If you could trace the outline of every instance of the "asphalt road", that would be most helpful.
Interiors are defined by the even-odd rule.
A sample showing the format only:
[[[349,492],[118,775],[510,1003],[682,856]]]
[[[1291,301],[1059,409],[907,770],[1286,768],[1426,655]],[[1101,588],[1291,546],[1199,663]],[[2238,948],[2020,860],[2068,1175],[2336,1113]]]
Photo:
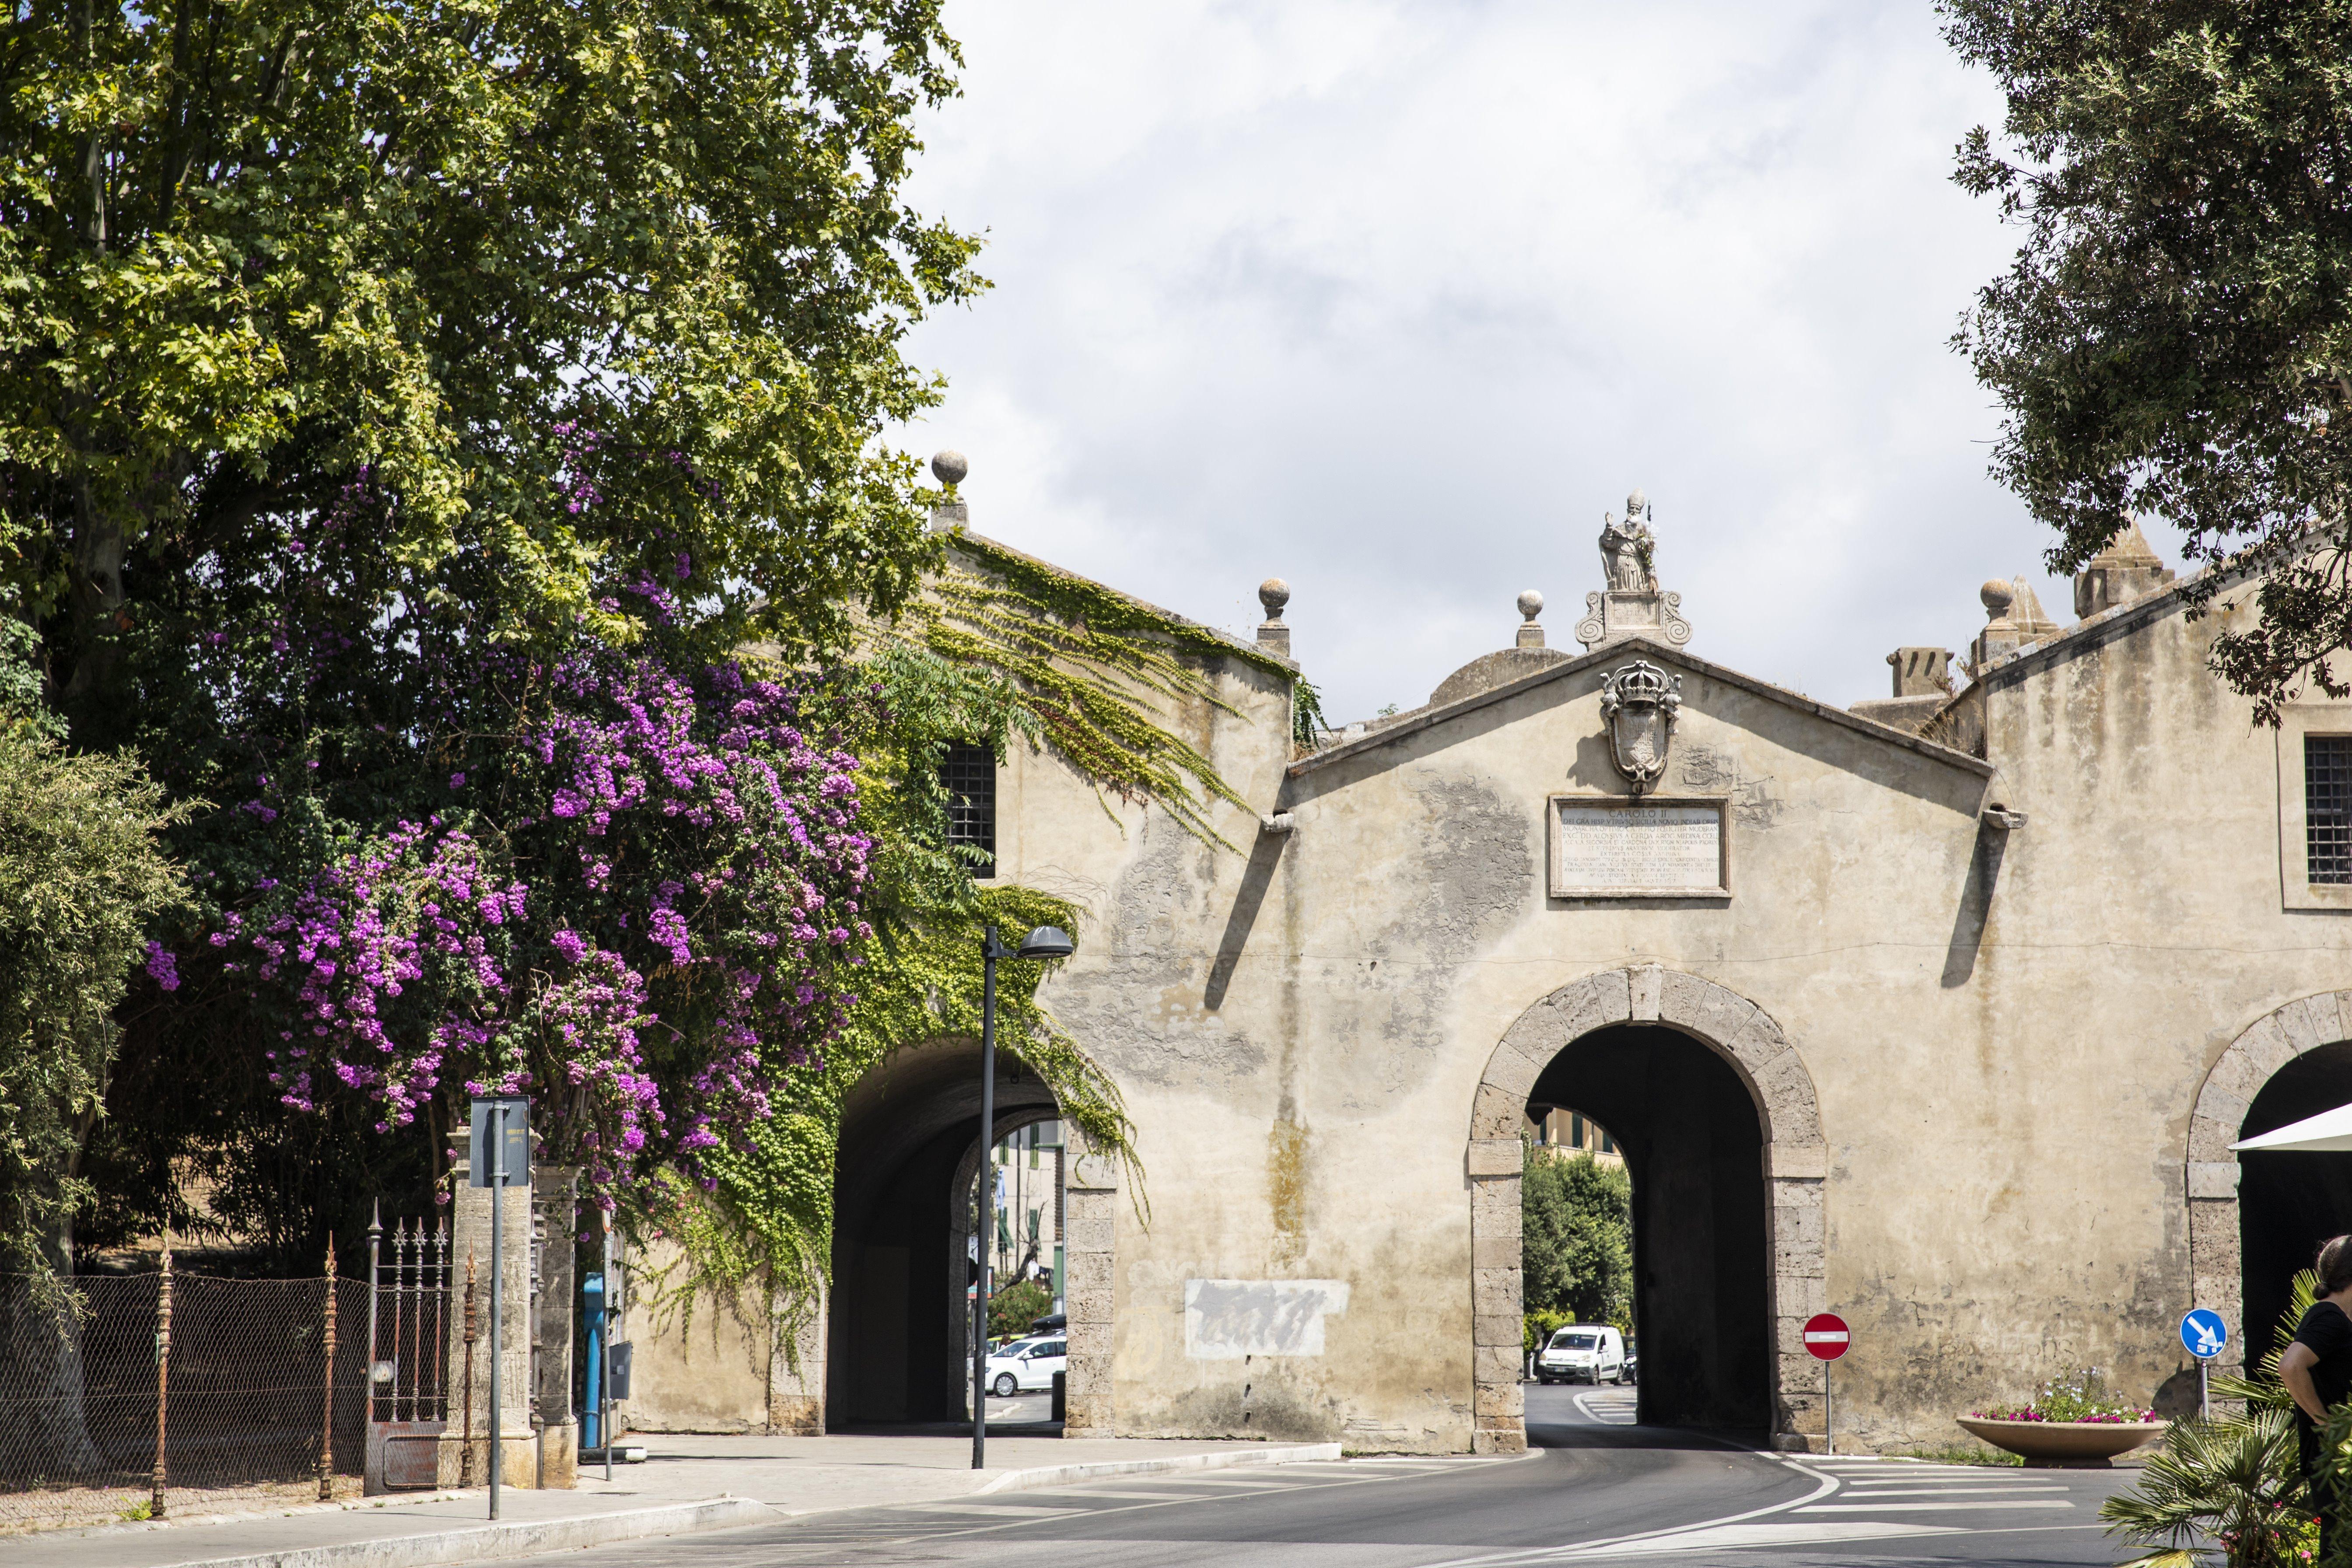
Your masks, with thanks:
[[[801,1565],[967,1564],[1029,1568],[1171,1568],[1244,1563],[1296,1568],[1496,1568],[1607,1562],[1864,1568],[1880,1564],[2112,1564],[2124,1554],[2095,1521],[2099,1501],[2132,1479],[2131,1470],[2031,1470],[1773,1456],[1700,1435],[1633,1426],[1633,1390],[1528,1387],[1529,1433],[1543,1447],[1525,1459],[1381,1458],[1142,1479],[814,1517],[805,1522],[602,1549],[599,1556],[648,1568],[797,1568]]]

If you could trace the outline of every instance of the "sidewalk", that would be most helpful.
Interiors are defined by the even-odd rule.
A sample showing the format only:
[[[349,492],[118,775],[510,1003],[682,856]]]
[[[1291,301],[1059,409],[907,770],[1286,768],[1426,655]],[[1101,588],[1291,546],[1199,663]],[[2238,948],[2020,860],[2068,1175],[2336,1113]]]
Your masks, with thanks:
[[[1138,1439],[1064,1440],[1051,1436],[990,1436],[987,1470],[971,1470],[968,1436],[843,1435],[786,1437],[652,1435],[639,1439],[651,1452],[645,1463],[616,1465],[611,1484],[593,1468],[569,1491],[504,1490],[500,1522],[487,1521],[487,1493],[443,1494],[434,1500],[332,1506],[165,1525],[124,1525],[0,1538],[0,1568],[190,1568],[197,1563],[259,1568],[423,1568],[706,1530],[737,1528],[835,1510],[934,1500],[978,1493],[1053,1486],[1112,1475],[1338,1458],[1339,1446]]]

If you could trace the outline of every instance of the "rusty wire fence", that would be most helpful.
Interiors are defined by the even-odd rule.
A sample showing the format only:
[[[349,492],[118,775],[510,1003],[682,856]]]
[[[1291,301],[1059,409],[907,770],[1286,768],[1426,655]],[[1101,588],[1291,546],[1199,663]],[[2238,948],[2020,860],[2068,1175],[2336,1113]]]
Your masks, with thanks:
[[[236,1280],[171,1272],[72,1279],[61,1310],[23,1276],[0,1274],[0,1532],[355,1495],[365,1447],[370,1286],[361,1279]]]

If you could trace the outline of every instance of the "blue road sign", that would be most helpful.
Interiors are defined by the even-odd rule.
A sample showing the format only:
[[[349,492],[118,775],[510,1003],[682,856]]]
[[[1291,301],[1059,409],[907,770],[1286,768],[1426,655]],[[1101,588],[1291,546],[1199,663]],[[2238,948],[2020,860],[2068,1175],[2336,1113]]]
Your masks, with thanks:
[[[2186,1313],[2180,1321],[2179,1333],[2182,1342],[2190,1353],[2200,1361],[2209,1360],[2220,1354],[2228,1341],[2228,1329],[2219,1313],[2210,1309],[2196,1309]]]

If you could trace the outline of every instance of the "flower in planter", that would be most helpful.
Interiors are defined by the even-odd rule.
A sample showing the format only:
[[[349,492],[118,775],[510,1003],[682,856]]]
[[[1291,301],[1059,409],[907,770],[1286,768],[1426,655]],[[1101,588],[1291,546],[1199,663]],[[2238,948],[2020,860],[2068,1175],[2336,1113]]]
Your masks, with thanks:
[[[2102,1373],[2094,1366],[2045,1381],[2029,1404],[2011,1408],[1997,1407],[1971,1412],[1976,1418],[2000,1421],[2118,1424],[2151,1422],[2157,1418],[2153,1409],[2115,1399],[2105,1388]]]

